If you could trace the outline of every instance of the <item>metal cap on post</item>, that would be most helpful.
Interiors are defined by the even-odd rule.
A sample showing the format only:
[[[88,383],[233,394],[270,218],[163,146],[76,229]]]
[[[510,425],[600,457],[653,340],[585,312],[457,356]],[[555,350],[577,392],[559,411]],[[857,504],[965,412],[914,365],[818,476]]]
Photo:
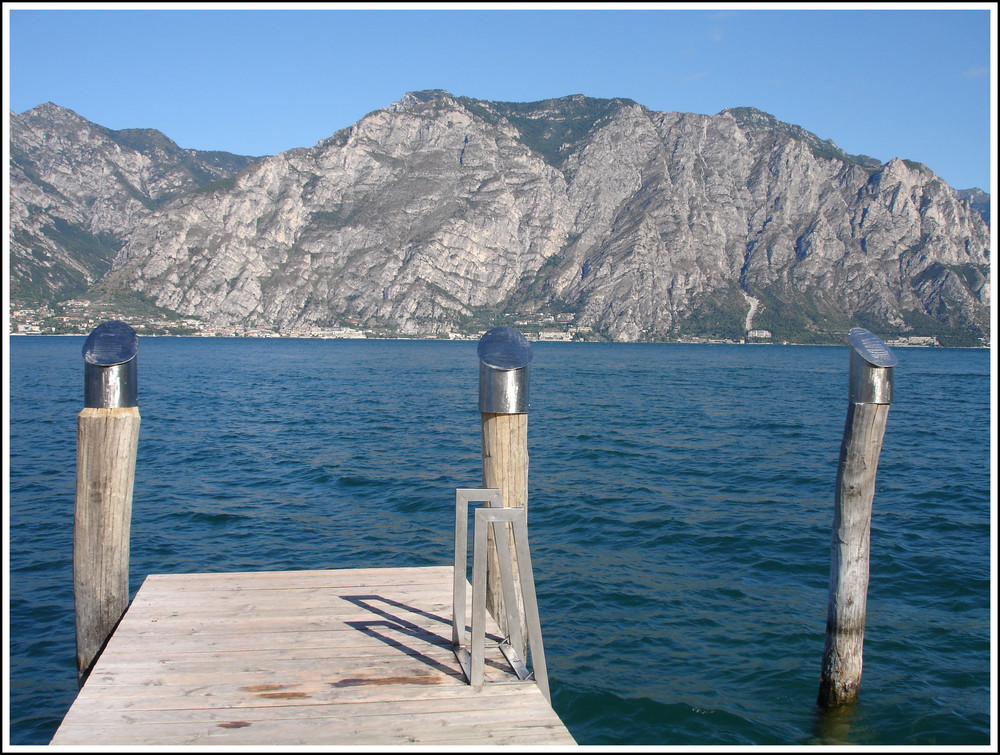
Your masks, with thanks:
[[[117,320],[102,323],[90,333],[83,347],[83,356],[85,363],[85,386],[84,406],[88,408],[120,408],[137,406],[137,377],[136,356],[138,348],[138,338],[136,332],[126,323]]]
[[[882,340],[866,329],[856,327],[849,330],[849,342],[851,347],[849,373],[850,371],[849,402],[857,404],[892,404],[893,367],[899,362]]]
[[[479,379],[479,409],[481,413],[504,414],[522,414],[528,412],[528,368],[533,356],[532,347],[523,334],[512,328],[504,326],[491,329],[481,337],[477,350],[480,362]]]

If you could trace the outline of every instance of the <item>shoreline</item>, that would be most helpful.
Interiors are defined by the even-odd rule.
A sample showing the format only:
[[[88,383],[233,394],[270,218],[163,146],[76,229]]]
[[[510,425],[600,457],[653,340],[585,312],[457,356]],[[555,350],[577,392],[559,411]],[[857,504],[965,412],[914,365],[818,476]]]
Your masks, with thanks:
[[[184,335],[170,334],[140,334],[142,338],[212,338],[266,340],[364,341],[442,342],[477,342],[479,338],[377,337],[337,337],[280,335],[260,336],[254,335],[234,336],[188,334]],[[539,339],[530,342],[534,344],[594,344],[617,345],[686,345],[772,347],[781,346],[816,347],[838,347],[846,345],[846,341],[842,343],[744,342],[726,341],[584,341]],[[886,345],[894,349],[900,348],[911,349],[950,349],[991,350],[991,345],[971,346],[950,346],[919,344],[902,344],[886,341]],[[7,337],[34,337],[51,338],[70,337],[87,338],[87,333],[9,333]]]

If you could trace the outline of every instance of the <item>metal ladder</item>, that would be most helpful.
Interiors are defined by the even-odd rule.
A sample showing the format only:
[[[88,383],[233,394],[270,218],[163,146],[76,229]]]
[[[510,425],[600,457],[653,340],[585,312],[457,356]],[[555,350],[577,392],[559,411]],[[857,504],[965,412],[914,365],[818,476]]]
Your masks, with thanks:
[[[457,488],[456,493],[455,544],[452,638],[453,649],[465,675],[471,686],[478,691],[484,684],[487,550],[487,528],[493,525],[504,606],[509,636],[499,643],[499,648],[521,681],[533,680],[551,703],[528,543],[525,508],[503,507],[500,489]],[[469,503],[487,504],[475,510],[473,542],[472,615],[469,650],[463,646],[465,632],[466,572]],[[505,523],[511,523],[527,632],[532,664],[531,672],[514,649],[523,646],[520,617],[517,610],[513,571]]]

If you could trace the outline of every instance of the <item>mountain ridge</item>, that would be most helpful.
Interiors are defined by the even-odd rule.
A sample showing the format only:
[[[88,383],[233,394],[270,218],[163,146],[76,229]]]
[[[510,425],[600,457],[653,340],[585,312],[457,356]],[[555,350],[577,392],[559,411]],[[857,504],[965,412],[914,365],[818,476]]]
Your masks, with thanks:
[[[33,299],[50,301],[82,294],[108,270],[132,224],[181,194],[244,167],[256,158],[184,149],[155,129],[127,129],[116,131],[90,122],[71,110],[48,102],[17,115],[10,114],[11,248],[11,299],[23,302]]]
[[[350,324],[435,336],[509,320],[534,322],[560,315],[575,332],[618,340],[673,340],[690,336],[744,338],[749,295],[760,303],[753,324],[780,339],[829,341],[852,324],[871,324],[884,333],[920,335],[930,330],[969,339],[989,338],[989,230],[972,205],[925,167],[897,159],[881,164],[753,108],[729,108],[714,116],[650,111],[632,100],[575,95],[530,103],[496,103],[424,89],[372,113],[314,145],[225,166],[204,160],[197,166],[217,177],[188,187],[126,224],[112,268],[87,290],[112,300],[124,290],[219,328],[268,327],[284,330]],[[141,130],[124,130],[124,139],[156,141]]]

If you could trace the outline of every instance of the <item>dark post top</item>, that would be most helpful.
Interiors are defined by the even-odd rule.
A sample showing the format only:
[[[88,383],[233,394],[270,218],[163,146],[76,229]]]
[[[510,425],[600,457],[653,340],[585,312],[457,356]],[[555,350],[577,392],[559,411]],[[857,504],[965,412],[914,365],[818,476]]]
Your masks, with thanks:
[[[88,363],[100,366],[110,366],[126,362],[135,357],[138,349],[138,338],[136,332],[128,325],[121,321],[108,321],[96,327],[90,334],[86,340],[83,349],[83,358]]]
[[[892,392],[893,369],[899,361],[882,340],[864,328],[852,328],[848,336],[851,349],[850,356],[850,369],[849,400],[853,403],[882,404],[892,404]]]
[[[533,350],[525,336],[513,328],[502,326],[490,330],[481,337],[477,349],[480,362],[479,397],[479,408],[481,413],[515,414],[526,413],[528,406],[528,367],[533,358]]]
[[[531,361],[533,357],[533,350],[525,336],[515,329],[505,326],[492,328],[482,336],[477,347],[477,352],[480,360],[492,368],[504,370],[515,369],[526,367]]]
[[[85,364],[85,408],[116,408],[137,406],[136,356],[138,349],[138,336],[130,326],[120,321],[109,321],[97,326],[86,339],[82,351]]]

